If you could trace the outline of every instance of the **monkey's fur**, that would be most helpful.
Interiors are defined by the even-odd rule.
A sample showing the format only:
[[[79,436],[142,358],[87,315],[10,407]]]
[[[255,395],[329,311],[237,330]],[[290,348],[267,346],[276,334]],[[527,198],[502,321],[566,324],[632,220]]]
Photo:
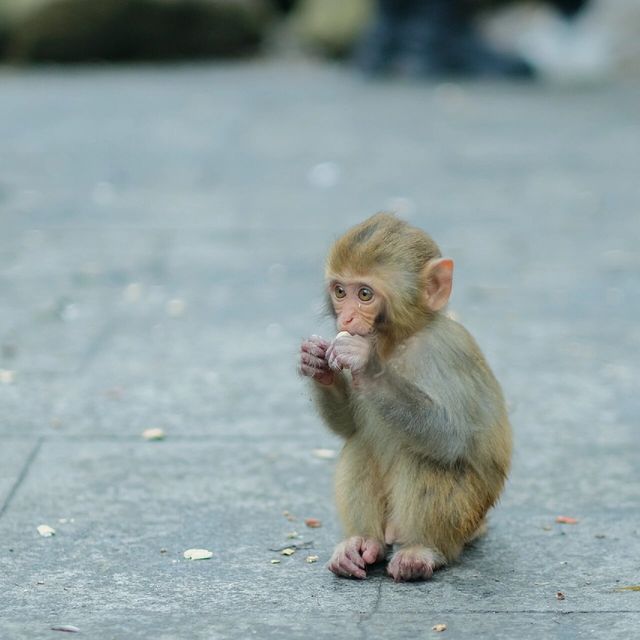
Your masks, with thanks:
[[[424,267],[442,254],[429,235],[388,214],[378,214],[353,228],[337,241],[329,254],[326,272],[327,280],[353,275],[378,284],[378,292],[384,296],[384,309],[373,328],[371,357],[356,386],[347,372],[338,371],[331,386],[312,382],[317,409],[329,428],[346,440],[337,465],[336,492],[338,509],[347,536],[360,536],[406,549],[415,548],[428,552],[434,569],[458,558],[465,544],[484,531],[485,514],[500,496],[509,468],[511,453],[511,430],[501,389],[473,338],[463,327],[440,311],[431,309],[424,303],[428,272]]]

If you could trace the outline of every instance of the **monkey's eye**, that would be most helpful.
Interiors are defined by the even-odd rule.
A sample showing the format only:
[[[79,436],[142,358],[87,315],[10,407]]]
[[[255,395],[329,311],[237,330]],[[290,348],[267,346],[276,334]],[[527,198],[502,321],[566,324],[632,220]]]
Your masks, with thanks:
[[[335,285],[334,290],[334,294],[337,299],[341,299],[345,297],[346,297],[346,290],[340,285]]]
[[[374,293],[373,292],[370,288],[366,287],[361,287],[358,292],[358,296],[361,301],[366,301],[364,302],[370,301],[373,297]]]

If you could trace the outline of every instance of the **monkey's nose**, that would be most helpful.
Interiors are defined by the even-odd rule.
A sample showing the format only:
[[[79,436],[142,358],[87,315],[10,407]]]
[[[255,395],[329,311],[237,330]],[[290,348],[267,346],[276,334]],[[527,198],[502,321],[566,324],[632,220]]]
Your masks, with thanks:
[[[355,318],[351,317],[343,322],[341,330],[347,331],[352,334],[354,333],[353,327],[355,326],[355,321],[354,323]]]

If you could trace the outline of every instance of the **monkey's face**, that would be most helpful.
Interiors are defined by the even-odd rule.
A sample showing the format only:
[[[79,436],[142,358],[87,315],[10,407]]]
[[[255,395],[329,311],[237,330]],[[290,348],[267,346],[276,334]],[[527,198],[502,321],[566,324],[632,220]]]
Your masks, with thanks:
[[[356,279],[340,279],[329,282],[329,295],[336,318],[337,331],[346,331],[353,335],[365,336],[374,332],[376,324],[382,314],[384,306],[384,298],[372,283],[363,282]]]

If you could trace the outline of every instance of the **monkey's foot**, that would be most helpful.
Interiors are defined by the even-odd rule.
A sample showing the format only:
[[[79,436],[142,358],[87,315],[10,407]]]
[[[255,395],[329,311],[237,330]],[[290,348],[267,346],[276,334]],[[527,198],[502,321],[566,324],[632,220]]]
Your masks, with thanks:
[[[338,576],[362,579],[366,578],[366,566],[381,561],[385,555],[385,550],[383,545],[377,539],[358,536],[353,536],[343,541],[337,545],[327,567]]]
[[[387,572],[396,582],[426,580],[432,577],[433,571],[445,564],[444,558],[436,551],[424,546],[418,545],[399,549],[392,557],[387,568]]]

